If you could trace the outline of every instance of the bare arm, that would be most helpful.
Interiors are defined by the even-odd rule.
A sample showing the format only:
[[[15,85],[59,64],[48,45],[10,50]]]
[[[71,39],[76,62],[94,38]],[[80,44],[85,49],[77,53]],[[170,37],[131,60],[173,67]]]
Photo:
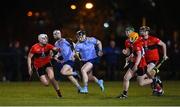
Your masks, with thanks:
[[[137,56],[136,60],[135,65],[139,65],[142,55],[141,57],[141,51],[138,51],[136,52]]]
[[[129,56],[130,54],[130,49],[128,48],[124,49],[123,48],[122,52],[124,55]]]
[[[55,60],[60,63],[61,63],[63,62],[58,59],[58,58],[60,55],[59,51],[55,56],[54,54],[54,60]]]
[[[101,56],[103,55],[102,48],[102,44],[100,40],[97,40],[97,45],[99,50],[98,55]]]
[[[141,51],[137,51],[136,53],[137,55],[136,60],[134,66],[132,70],[135,71],[138,69],[138,66],[141,60]]]
[[[167,54],[167,50],[166,45],[164,42],[161,41],[157,44],[160,45],[162,47],[163,51],[163,56],[164,54],[163,58],[166,60],[168,58]]]
[[[30,53],[29,52],[27,60],[28,68],[28,72],[31,77],[32,73],[32,65],[31,67],[32,63],[32,60],[31,60],[34,54]]]

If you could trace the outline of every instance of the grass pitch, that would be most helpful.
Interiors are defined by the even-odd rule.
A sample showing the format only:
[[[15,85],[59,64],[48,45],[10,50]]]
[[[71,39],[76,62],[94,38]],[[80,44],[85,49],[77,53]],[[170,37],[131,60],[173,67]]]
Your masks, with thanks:
[[[64,98],[57,98],[54,90],[52,86],[46,87],[45,87],[39,82],[20,82],[4,83],[0,83],[0,106],[44,106],[78,106],[132,106],[130,105],[137,106],[180,106],[180,81],[164,81],[164,88],[165,92],[164,96],[156,97],[158,96],[152,96],[150,86],[148,86],[142,87],[138,86],[137,82],[132,81],[130,84],[129,94],[128,99],[123,100],[115,98],[122,90],[122,82],[105,82],[105,93],[101,92],[100,88],[94,83],[93,82],[89,83],[89,93],[87,94],[78,94],[76,89],[69,81],[67,82],[60,82],[60,87],[63,97]]]

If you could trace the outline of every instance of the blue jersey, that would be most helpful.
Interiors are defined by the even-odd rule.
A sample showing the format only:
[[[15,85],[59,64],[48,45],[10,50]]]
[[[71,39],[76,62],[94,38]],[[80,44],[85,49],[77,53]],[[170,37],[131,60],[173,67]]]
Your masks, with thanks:
[[[86,37],[86,40],[85,41],[76,43],[75,50],[80,53],[80,54],[82,61],[89,61],[87,60],[93,59],[97,57],[95,46],[97,43],[97,39],[96,39],[93,37]]]
[[[71,44],[65,39],[63,38],[61,39],[56,41],[55,46],[56,47],[59,49],[60,49],[60,54],[62,55],[64,62],[68,61],[69,60],[73,60],[74,54],[74,53],[71,48]]]

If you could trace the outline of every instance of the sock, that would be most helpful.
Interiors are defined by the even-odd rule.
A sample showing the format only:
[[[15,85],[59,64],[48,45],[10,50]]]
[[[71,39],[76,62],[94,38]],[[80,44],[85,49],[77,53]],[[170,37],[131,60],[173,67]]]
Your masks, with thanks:
[[[127,91],[124,90],[123,93],[125,95],[127,95]]]
[[[94,81],[99,84],[99,80],[95,81],[97,80]]]
[[[77,86],[78,90],[81,90],[82,89],[81,86]]]
[[[60,90],[58,90],[60,89],[56,90],[58,96],[61,97],[62,97]]]
[[[85,84],[84,89],[88,89],[88,86],[86,85]]]
[[[153,80],[153,85],[156,85],[156,78],[151,79]]]
[[[156,88],[158,91],[162,89],[158,83],[156,86]]]

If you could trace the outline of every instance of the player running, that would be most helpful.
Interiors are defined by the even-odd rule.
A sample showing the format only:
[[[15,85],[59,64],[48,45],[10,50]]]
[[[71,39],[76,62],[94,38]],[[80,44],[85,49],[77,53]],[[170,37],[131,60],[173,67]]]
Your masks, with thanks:
[[[54,30],[53,33],[54,39],[58,40],[55,43],[55,48],[56,46],[59,50],[58,56],[57,54],[56,56],[56,60],[58,61],[57,59],[59,56],[61,54],[63,58],[63,63],[62,61],[63,66],[61,70],[60,69],[61,74],[67,76],[70,81],[77,87],[79,93],[81,91],[81,87],[78,82],[73,76],[77,76],[78,74],[77,72],[73,72],[74,64],[75,64],[74,59],[75,61],[74,54],[75,56],[74,46],[73,42],[71,42],[66,39],[61,37],[61,33],[60,30]]]
[[[131,59],[133,56],[132,52],[130,55],[130,50],[128,46],[129,42],[130,43],[129,39],[130,38],[126,39],[125,44],[125,49],[122,50],[122,52],[125,56],[126,54],[126,62],[124,66],[124,69],[129,67],[129,65],[128,67],[129,63],[131,63]],[[127,27],[126,26],[125,33],[127,37],[131,34],[129,33],[131,33],[135,31],[135,29],[131,26]]]
[[[129,48],[131,53],[129,54],[133,53],[133,57],[131,58],[131,62],[129,68],[126,73],[123,80],[123,90],[122,94],[121,94],[116,98],[124,99],[122,98],[127,98],[128,96],[128,92],[130,79],[136,75],[137,75],[137,80],[140,86],[142,86],[153,83],[155,84],[158,80],[156,78],[154,79],[146,78],[147,76],[146,77],[147,66],[146,61],[144,56],[144,52],[142,44],[141,39],[138,34],[139,33],[133,32],[128,36],[130,42],[127,44],[127,48]]]
[[[103,80],[98,80],[92,73],[93,67],[95,67],[95,66],[98,62],[98,56],[102,56],[102,43],[100,41],[93,37],[86,37],[86,35],[85,31],[79,30],[81,31],[77,31],[76,38],[77,36],[78,42],[76,44],[75,48],[76,52],[80,54],[83,64],[82,68],[81,69],[82,76],[83,78],[83,82],[84,86],[82,92],[80,93],[86,93],[84,94],[88,93],[88,77],[89,79],[91,78],[98,84],[102,91],[104,91],[104,89]],[[95,46],[99,47],[98,48],[98,55],[97,57]]]
[[[167,55],[166,44],[158,38],[150,35],[149,36],[150,28],[146,26],[142,26],[141,28],[140,26],[140,34],[142,37],[143,46],[145,50],[145,58],[147,62],[147,74],[149,73],[150,76],[152,76],[152,79],[154,77],[156,73],[153,69],[157,64],[159,62],[159,58],[158,45],[162,47],[163,51],[163,58],[164,60],[168,59]],[[152,87],[154,88],[153,93],[153,94],[162,95],[163,93],[163,92],[162,88],[161,89],[158,85],[157,87]],[[162,84],[161,80],[159,84],[161,85],[161,88],[162,86]]]
[[[62,95],[61,95],[58,83],[55,79],[54,77],[54,73],[53,68],[51,64],[51,57],[50,52],[51,54],[52,50],[56,50],[56,48],[52,45],[48,43],[48,36],[45,34],[40,34],[39,33],[38,38],[39,43],[34,44],[31,48],[29,53],[28,56],[27,65],[28,63],[28,72],[31,78],[32,72],[33,74],[32,67],[32,63],[34,67],[42,84],[46,86],[50,85],[49,84],[49,80],[50,81],[56,91],[56,92],[58,96],[58,97],[62,97]],[[33,58],[33,63],[32,61]]]

